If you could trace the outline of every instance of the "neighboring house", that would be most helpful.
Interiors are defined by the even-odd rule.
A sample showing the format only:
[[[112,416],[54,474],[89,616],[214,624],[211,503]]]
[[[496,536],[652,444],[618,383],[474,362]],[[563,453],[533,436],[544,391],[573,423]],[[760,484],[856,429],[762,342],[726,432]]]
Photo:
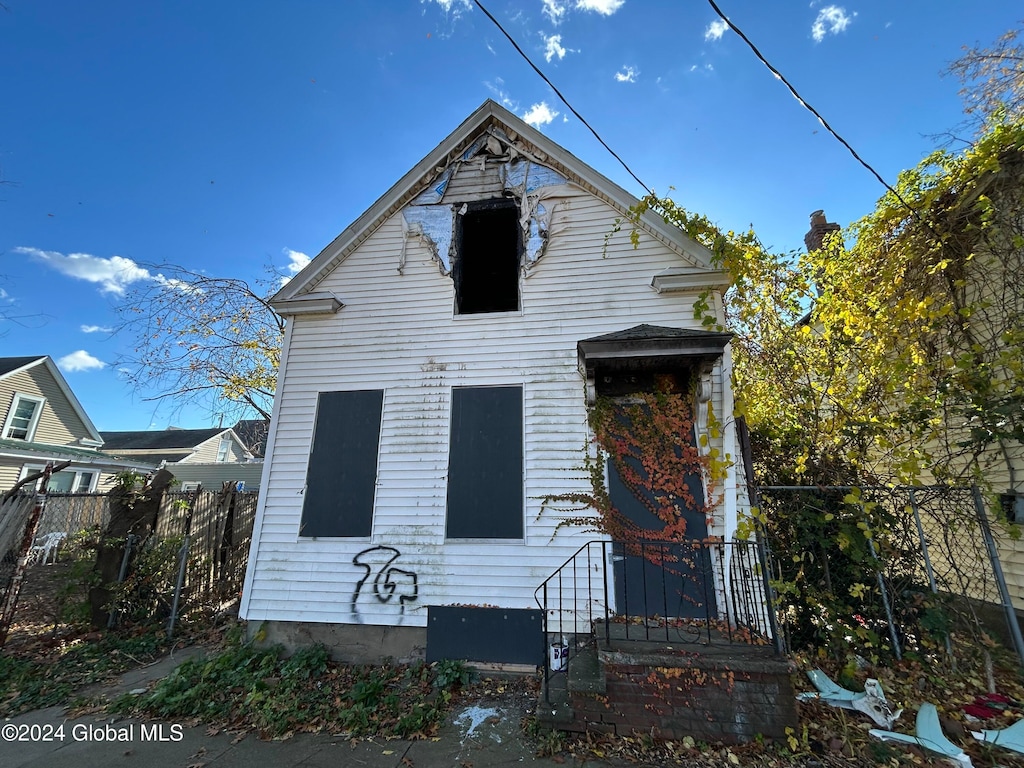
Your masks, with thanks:
[[[150,471],[153,467],[145,459],[131,458],[122,459],[99,452],[104,441],[52,360],[49,356],[0,357],[0,458],[0,493],[28,475],[43,469],[47,463],[72,462],[70,466],[52,476],[48,484],[49,491],[69,493],[103,492],[109,490],[112,475],[128,470]]]
[[[941,438],[923,446],[925,452],[939,462],[944,483],[954,485],[978,482],[985,492],[990,520],[999,516],[1012,523],[1024,524],[1024,440],[1007,438],[992,441],[981,451],[961,449],[970,442],[972,424],[959,414],[947,418],[942,427]],[[972,313],[968,326],[987,347],[1002,344],[1003,328],[1021,327],[1020,319],[1024,314],[1024,292],[1020,289],[1021,273],[1013,266],[1022,262],[1019,248],[1000,238],[991,236],[986,245],[994,244],[992,253],[980,249],[970,260],[971,267],[963,277],[965,301],[975,301],[979,297],[992,296],[983,309]],[[993,218],[1001,227],[1018,216],[1021,204],[1020,190],[1024,181],[1024,156],[1013,160],[1005,157],[999,172],[984,174],[962,204],[966,210],[984,193],[992,194],[993,210],[999,211]],[[1024,540],[1001,525],[995,527],[998,556],[1011,598],[1019,615],[1024,615]],[[837,223],[828,222],[822,210],[811,213],[810,228],[803,239],[808,250],[819,250],[828,235],[841,229]],[[1009,195],[993,193],[990,188],[994,179],[1007,174],[1014,175],[1017,181],[1015,191]],[[1011,424],[1021,425],[1020,394],[1005,414]],[[1016,375],[993,365],[985,375],[997,380]],[[936,482],[935,475],[926,470],[919,481],[923,484]],[[989,566],[979,566],[980,572],[986,572]],[[810,312],[802,321],[809,322]]]
[[[262,459],[265,455],[267,440],[269,432],[269,419],[247,419],[236,422],[232,428],[235,433],[254,457]]]
[[[231,428],[181,429],[173,428],[161,431],[118,431],[101,433],[105,451],[121,456],[164,466],[181,482],[181,490],[192,490],[199,486],[212,490],[219,490],[224,482],[243,483],[246,490],[258,489],[263,462],[253,462],[253,455]]]
[[[563,522],[574,513],[543,502],[547,496],[591,491],[582,466],[590,441],[587,400],[610,387],[634,387],[661,372],[681,373],[694,395],[699,433],[724,455],[736,456],[729,373],[728,334],[707,332],[694,319],[693,303],[705,289],[718,315],[728,276],[713,267],[708,251],[653,215],[637,226],[638,248],[618,226],[636,199],[500,106],[488,100],[327,247],[271,300],[274,308],[288,319],[241,615],[270,640],[294,644],[324,641],[345,659],[410,658],[429,651],[430,635],[445,620],[432,607],[465,606],[469,623],[445,628],[487,643],[490,637],[474,617],[495,606],[503,617],[537,608],[533,592],[595,533]],[[730,466],[707,535],[730,537],[737,523],[739,470]],[[721,417],[722,431],[707,430],[707,404]]]

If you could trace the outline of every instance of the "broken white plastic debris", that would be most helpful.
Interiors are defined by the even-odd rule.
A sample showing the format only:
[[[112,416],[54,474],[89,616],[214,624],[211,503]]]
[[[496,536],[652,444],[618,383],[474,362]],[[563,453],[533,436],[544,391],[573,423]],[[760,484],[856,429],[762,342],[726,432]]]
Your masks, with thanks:
[[[878,725],[891,729],[903,709],[892,712],[879,682],[870,678],[865,681],[865,692],[858,693],[839,686],[820,669],[814,669],[807,672],[808,677],[817,689],[819,693],[802,693],[797,696],[798,700],[805,700],[819,698],[831,706],[859,711],[871,718]]]
[[[872,729],[868,732],[879,739],[916,745],[922,748],[938,754],[965,768],[973,768],[972,761],[962,748],[949,741],[942,732],[936,708],[933,704],[926,702],[920,705],[916,720],[916,735],[910,735],[897,732]]]
[[[997,730],[984,730],[980,732],[972,731],[973,736],[978,740],[1024,754],[1024,720],[1019,720],[1005,729]]]

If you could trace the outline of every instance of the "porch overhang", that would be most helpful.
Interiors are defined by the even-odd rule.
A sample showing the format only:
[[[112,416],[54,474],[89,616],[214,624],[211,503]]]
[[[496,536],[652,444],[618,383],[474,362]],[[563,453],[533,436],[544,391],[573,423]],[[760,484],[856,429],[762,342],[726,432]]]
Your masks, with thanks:
[[[699,374],[708,374],[721,357],[733,334],[726,332],[672,328],[642,324],[632,328],[582,340],[577,343],[579,369],[587,380],[587,400],[591,404],[596,397],[596,379],[598,372],[695,370]]]

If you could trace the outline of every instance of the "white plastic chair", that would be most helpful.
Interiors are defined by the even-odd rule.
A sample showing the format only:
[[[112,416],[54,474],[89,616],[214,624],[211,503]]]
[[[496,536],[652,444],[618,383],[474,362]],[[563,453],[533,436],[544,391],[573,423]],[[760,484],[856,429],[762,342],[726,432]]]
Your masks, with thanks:
[[[63,541],[68,535],[64,532],[56,531],[45,535],[40,539],[36,538],[36,542],[31,549],[31,555],[33,562],[39,563],[40,555],[42,564],[47,564],[47,560],[51,564],[55,563],[59,549]]]

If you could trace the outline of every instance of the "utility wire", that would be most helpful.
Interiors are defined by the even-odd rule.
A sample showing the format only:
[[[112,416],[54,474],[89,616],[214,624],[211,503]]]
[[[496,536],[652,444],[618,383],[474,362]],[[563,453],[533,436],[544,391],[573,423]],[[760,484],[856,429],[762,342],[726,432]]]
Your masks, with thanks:
[[[818,111],[801,97],[794,87],[764,56],[748,37],[729,19],[723,13],[714,0],[707,0],[716,13],[747,45],[772,74],[786,86],[792,95],[801,105],[815,116],[823,127],[850,152],[853,157],[865,168],[921,223],[938,236],[928,223],[923,220],[917,212],[871,165],[867,163],[841,135],[835,131]]]
[[[554,92],[562,102],[583,125],[588,128],[601,145],[613,156],[632,177],[648,194],[653,196],[654,192],[636,175],[619,155],[606,143],[592,126],[578,112],[558,89],[520,47],[512,37],[497,20],[482,4],[479,0],[474,0],[475,5],[489,18],[508,40],[519,54],[532,68],[537,74]]]

